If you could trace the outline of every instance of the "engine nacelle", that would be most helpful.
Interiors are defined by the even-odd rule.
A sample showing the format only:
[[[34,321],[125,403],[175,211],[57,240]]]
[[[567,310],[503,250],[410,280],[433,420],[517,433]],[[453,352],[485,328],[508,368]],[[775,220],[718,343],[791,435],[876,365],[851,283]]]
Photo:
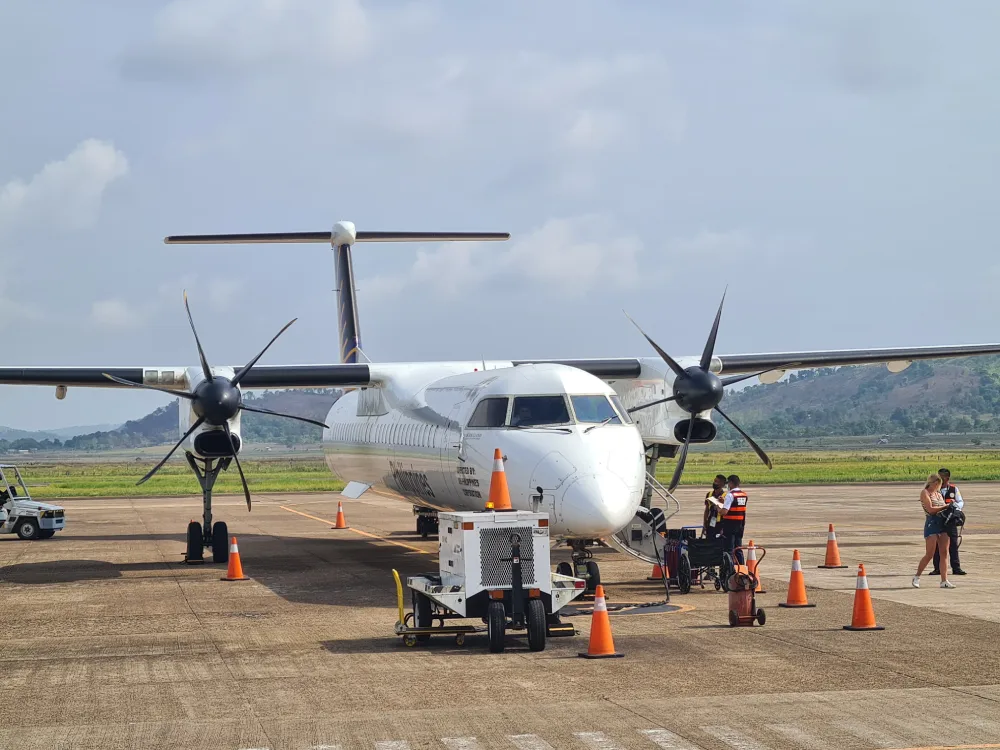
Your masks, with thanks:
[[[216,459],[232,456],[234,452],[233,448],[222,427],[217,427],[206,424],[202,424],[185,442],[184,449],[199,458],[208,459]],[[191,408],[189,400],[179,399],[179,437],[187,432],[198,418]],[[241,431],[241,411],[228,422],[235,446],[235,453],[239,452],[242,446]]]

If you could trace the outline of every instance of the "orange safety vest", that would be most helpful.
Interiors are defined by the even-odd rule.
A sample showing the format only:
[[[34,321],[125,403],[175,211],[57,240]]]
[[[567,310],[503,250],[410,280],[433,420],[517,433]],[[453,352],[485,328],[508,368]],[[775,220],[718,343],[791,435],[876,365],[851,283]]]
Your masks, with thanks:
[[[740,523],[745,522],[746,514],[746,509],[748,498],[747,494],[740,489],[730,491],[733,496],[733,501],[730,507],[725,513],[723,520],[729,522],[735,522]]]

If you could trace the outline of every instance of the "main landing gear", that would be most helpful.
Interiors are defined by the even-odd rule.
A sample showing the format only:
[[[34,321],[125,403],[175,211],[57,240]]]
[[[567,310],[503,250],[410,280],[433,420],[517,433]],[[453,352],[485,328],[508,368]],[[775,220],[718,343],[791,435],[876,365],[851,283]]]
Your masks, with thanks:
[[[588,547],[598,545],[597,540],[583,540],[575,539],[569,541],[572,551],[572,563],[562,562],[558,564],[556,570],[557,574],[586,579],[587,584],[584,595],[594,595],[597,585],[601,584],[601,579],[599,567]]]
[[[231,456],[218,459],[198,459],[188,452],[185,457],[198,479],[203,493],[203,520],[201,524],[193,520],[188,525],[186,538],[187,548],[184,561],[188,564],[204,564],[204,549],[211,549],[213,563],[228,563],[229,549],[229,536],[226,522],[212,522],[212,489],[220,472],[228,468],[232,460]]]
[[[416,517],[416,533],[425,539],[429,536],[436,536],[439,531],[439,524],[437,511],[427,509],[420,506],[414,506],[413,511]]]

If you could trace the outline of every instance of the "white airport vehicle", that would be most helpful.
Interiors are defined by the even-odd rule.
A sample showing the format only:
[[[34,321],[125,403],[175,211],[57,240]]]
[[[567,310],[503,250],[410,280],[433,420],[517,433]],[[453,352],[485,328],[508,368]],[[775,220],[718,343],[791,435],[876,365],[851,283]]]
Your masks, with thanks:
[[[211,496],[217,474],[235,464],[240,474],[240,413],[262,410],[242,402],[241,389],[347,388],[330,412],[323,424],[323,443],[330,469],[348,483],[343,496],[354,499],[369,491],[383,493],[417,507],[417,533],[434,533],[433,513],[484,509],[494,446],[500,446],[508,460],[510,498],[515,509],[549,513],[551,535],[572,545],[576,572],[586,567],[591,587],[600,576],[587,548],[634,522],[641,527],[618,536],[618,542],[646,536],[639,507],[670,506],[670,493],[679,481],[690,444],[711,442],[716,435],[713,413],[733,424],[720,406],[727,386],[755,377],[771,383],[790,370],[879,363],[898,373],[915,360],[1000,354],[1000,344],[717,355],[714,348],[722,311],[721,304],[701,355],[674,358],[643,332],[658,356],[613,359],[503,360],[373,363],[362,353],[351,249],[359,242],[503,241],[509,233],[361,232],[344,220],[328,231],[310,232],[167,236],[167,244],[327,243],[333,248],[337,281],[340,341],[339,364],[265,365],[256,364],[277,337],[245,366],[210,366],[187,310],[199,357],[198,366],[70,367],[0,367],[0,384],[53,386],[60,400],[73,387],[135,387],[151,389],[182,399],[178,442],[140,482],[148,480],[180,446],[203,488],[203,522],[188,525],[188,560],[198,562],[207,546],[217,563],[228,560],[226,523],[213,522]],[[661,488],[653,478],[659,458],[678,458],[671,483]],[[700,297],[682,292],[682,315],[670,319],[685,326]],[[747,434],[734,425],[768,467],[770,458]],[[677,300],[679,289],[663,289],[664,296]],[[645,551],[631,550],[637,557],[656,563]],[[244,477],[243,486],[249,510],[252,500]]]
[[[439,513],[439,573],[407,577],[406,585],[412,593],[412,617],[404,615],[401,589],[399,595],[400,620],[395,629],[408,646],[427,640],[435,633],[454,635],[459,646],[472,628],[445,626],[446,620],[462,618],[480,619],[486,623],[490,652],[503,652],[507,630],[526,630],[530,651],[544,650],[547,635],[573,635],[573,627],[559,622],[558,611],[585,591],[586,580],[551,572],[550,553],[549,513],[498,510],[492,511]]]
[[[49,539],[57,532],[65,528],[65,513],[62,507],[33,500],[17,467],[13,465],[0,464],[0,533],[13,534],[24,540]]]

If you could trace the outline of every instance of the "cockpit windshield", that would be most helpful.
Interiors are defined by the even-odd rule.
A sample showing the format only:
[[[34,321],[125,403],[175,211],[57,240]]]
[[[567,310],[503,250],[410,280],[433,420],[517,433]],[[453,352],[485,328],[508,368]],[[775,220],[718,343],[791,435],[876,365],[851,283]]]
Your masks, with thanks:
[[[514,398],[510,422],[511,427],[527,427],[549,425],[562,425],[569,424],[571,420],[565,398],[560,395],[551,395],[547,396],[520,396]]]
[[[583,423],[598,423],[621,424],[621,420],[605,395],[572,395],[571,399],[573,408],[578,422]]]

